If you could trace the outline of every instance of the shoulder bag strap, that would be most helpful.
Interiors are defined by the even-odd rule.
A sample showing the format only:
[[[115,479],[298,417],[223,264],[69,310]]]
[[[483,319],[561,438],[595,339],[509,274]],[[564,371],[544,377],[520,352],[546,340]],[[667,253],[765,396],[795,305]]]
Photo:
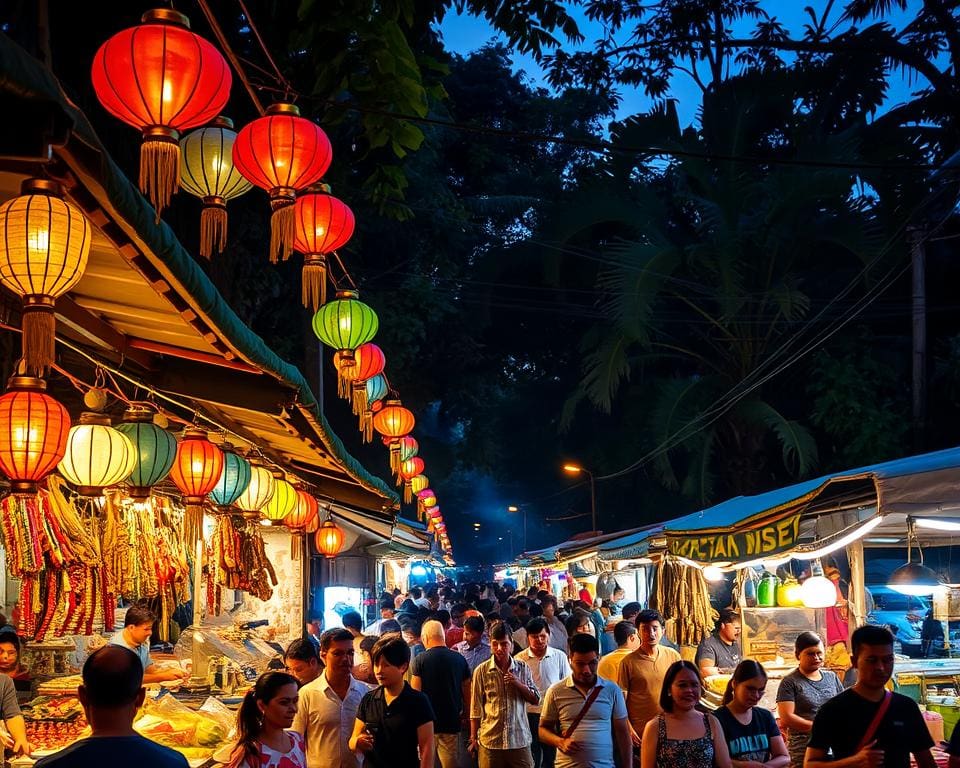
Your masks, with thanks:
[[[602,687],[599,683],[590,693],[581,709],[571,724],[562,735],[563,739],[570,738],[602,690]]]
[[[856,749],[855,753],[861,750],[872,741],[890,705],[893,695],[888,689],[885,696]]]

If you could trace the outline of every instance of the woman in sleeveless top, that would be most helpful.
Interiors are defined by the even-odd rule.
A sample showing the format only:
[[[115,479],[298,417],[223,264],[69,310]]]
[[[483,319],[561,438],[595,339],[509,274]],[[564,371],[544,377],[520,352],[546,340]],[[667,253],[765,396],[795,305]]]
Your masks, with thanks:
[[[697,667],[689,661],[677,661],[669,667],[665,675],[660,698],[661,714],[646,724],[642,738],[641,768],[732,768],[722,730],[716,718],[696,709],[702,693],[702,682]]]

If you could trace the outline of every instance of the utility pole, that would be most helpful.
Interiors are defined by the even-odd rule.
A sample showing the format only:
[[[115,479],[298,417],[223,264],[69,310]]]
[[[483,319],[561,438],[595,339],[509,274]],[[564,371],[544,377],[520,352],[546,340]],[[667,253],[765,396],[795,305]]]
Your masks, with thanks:
[[[926,420],[927,383],[926,322],[925,253],[922,231],[917,227],[911,227],[908,231],[912,268],[912,413],[914,450],[918,452],[923,451]]]

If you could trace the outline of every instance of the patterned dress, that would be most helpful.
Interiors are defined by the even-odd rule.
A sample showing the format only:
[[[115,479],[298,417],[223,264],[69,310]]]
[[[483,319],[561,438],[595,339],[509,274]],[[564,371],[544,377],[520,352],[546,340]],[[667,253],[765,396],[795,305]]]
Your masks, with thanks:
[[[707,714],[703,714],[703,722],[705,730],[705,735],[695,739],[667,739],[665,716],[661,713],[658,717],[658,736],[656,758],[656,768],[712,768],[714,760],[714,746],[711,728]]]

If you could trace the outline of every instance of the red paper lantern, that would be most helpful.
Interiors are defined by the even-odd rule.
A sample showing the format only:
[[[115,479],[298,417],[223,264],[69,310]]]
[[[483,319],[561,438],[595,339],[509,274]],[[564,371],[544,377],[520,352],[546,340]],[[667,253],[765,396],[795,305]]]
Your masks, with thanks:
[[[413,457],[402,462],[400,466],[399,477],[405,481],[410,481],[425,470],[425,462],[419,457]]]
[[[223,470],[224,458],[222,450],[208,439],[206,433],[199,429],[191,428],[186,430],[178,446],[175,460],[168,477],[184,495],[187,508],[185,538],[188,543],[193,543],[199,540],[202,530],[203,507],[206,495],[216,487]]]
[[[46,384],[42,379],[26,376],[15,376],[10,379],[7,392],[0,396],[0,470],[10,480],[13,493],[35,494],[39,482],[57,466],[64,456],[71,422],[68,412],[58,401],[45,393]]]
[[[334,363],[338,372],[338,392],[341,397],[352,400],[352,413],[360,416],[367,407],[367,396],[366,381],[382,373],[385,368],[385,356],[380,347],[369,342],[360,346],[350,354],[334,353]]]
[[[348,242],[354,231],[355,219],[351,209],[337,198],[332,196],[328,185],[320,184],[297,197],[294,210],[295,222],[294,249],[303,254],[304,260],[302,271],[302,299],[304,307],[312,308],[315,313],[322,304],[326,303],[327,254],[334,252]]]
[[[334,558],[339,553],[343,546],[345,539],[344,532],[329,518],[323,522],[315,535],[315,542],[318,552],[329,558]]]
[[[119,119],[141,130],[142,137],[139,185],[159,214],[179,187],[180,167],[179,132],[209,122],[221,112],[229,97],[232,80],[227,61],[212,44],[190,31],[188,17],[170,9],[155,9],[142,14],[141,25],[116,33],[102,45],[94,57],[91,78],[97,97],[106,110]]]
[[[292,104],[282,103],[269,106],[265,116],[258,118],[241,129],[233,146],[233,164],[244,177],[270,194],[272,212],[271,223],[270,261],[276,263],[279,258],[286,260],[289,256],[295,240],[295,193],[319,180],[328,168],[332,159],[332,149],[328,138],[321,128],[312,121],[301,117],[298,108]]]

